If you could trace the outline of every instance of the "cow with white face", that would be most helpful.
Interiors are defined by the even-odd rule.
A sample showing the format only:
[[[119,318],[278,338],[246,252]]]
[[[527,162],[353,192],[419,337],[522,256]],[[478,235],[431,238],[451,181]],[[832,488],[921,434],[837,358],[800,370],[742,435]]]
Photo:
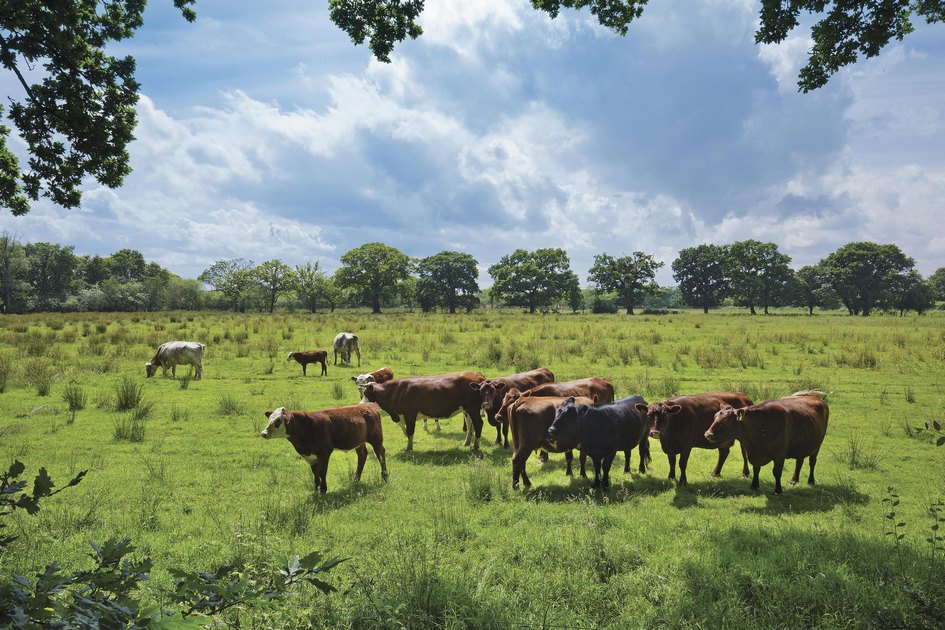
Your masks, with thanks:
[[[385,366],[375,371],[350,377],[358,388],[359,394],[362,396],[361,403],[368,402],[364,396],[364,388],[369,383],[384,383],[394,378],[391,368]]]
[[[344,332],[337,334],[333,341],[334,359],[334,364],[337,365],[338,361],[338,356],[340,353],[343,364],[350,364],[351,355],[353,351],[358,356],[358,367],[360,367],[361,360],[361,356],[358,336],[348,332]]]

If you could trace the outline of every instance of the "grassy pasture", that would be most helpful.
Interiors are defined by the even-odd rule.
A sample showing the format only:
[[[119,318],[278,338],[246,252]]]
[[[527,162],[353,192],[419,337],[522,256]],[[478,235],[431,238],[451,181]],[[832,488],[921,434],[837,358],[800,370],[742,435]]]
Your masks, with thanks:
[[[363,313],[250,315],[191,313],[2,316],[0,325],[0,466],[20,458],[32,472],[45,465],[56,482],[89,468],[85,481],[47,502],[37,516],[16,513],[9,527],[21,537],[0,559],[0,580],[14,572],[32,574],[55,559],[70,567],[85,567],[87,542],[127,536],[157,564],[150,585],[156,601],[169,580],[165,567],[215,567],[223,563],[302,554],[315,549],[351,558],[328,577],[341,591],[326,597],[304,593],[259,626],[526,627],[942,627],[945,623],[945,557],[941,542],[932,545],[930,508],[945,495],[945,450],[910,428],[945,417],[945,319],[939,314],[921,317],[759,316],[689,313],[658,316],[533,316],[485,311],[459,316]],[[313,496],[310,471],[287,442],[259,439],[264,411],[281,405],[309,410],[357,402],[351,376],[383,365],[402,377],[476,368],[491,377],[545,365],[562,381],[594,375],[611,378],[620,397],[639,392],[650,402],[678,393],[737,388],[758,401],[809,388],[829,391],[830,424],[817,469],[818,487],[797,486],[774,498],[770,464],[762,473],[762,493],[754,494],[739,474],[741,458],[734,450],[719,479],[708,478],[717,453],[695,450],[689,464],[690,486],[679,488],[666,479],[669,464],[655,440],[651,473],[625,475],[618,455],[609,493],[593,492],[587,480],[565,478],[561,454],[542,467],[533,455],[528,465],[533,490],[512,492],[510,452],[494,445],[495,430],[484,426],[481,453],[462,448],[461,419],[446,420],[442,432],[416,430],[415,452],[400,452],[407,442],[399,428],[383,416],[391,479],[384,484],[372,453],[361,484],[353,484],[355,454],[337,452],[331,460],[327,496]],[[146,377],[143,366],[160,343],[176,338],[207,343],[203,379]],[[302,376],[299,364],[284,361],[288,351],[323,348],[343,329],[362,337],[362,369],[330,365],[328,377]],[[900,498],[890,518],[889,486]],[[900,522],[901,541],[884,533]],[[118,394],[133,409],[116,412]],[[69,410],[80,393],[85,408]]]

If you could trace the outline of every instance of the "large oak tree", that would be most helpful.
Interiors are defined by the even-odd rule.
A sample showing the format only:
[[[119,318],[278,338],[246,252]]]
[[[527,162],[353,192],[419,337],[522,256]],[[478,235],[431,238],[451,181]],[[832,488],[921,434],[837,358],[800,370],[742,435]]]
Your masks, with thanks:
[[[381,307],[384,302],[395,298],[400,285],[409,275],[412,269],[412,260],[400,250],[378,242],[364,244],[345,253],[341,258],[342,266],[336,271],[335,279],[339,287],[351,290],[364,305],[371,306],[373,313],[381,313]]]

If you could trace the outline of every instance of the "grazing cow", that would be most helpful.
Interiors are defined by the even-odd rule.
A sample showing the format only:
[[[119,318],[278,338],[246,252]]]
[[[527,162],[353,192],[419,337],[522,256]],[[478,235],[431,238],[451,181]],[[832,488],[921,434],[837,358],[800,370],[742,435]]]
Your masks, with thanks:
[[[680,476],[679,483],[684,486],[687,482],[686,469],[692,448],[719,449],[718,463],[710,476],[718,477],[735,439],[712,442],[706,439],[704,434],[712,423],[715,413],[726,405],[741,407],[752,405],[752,401],[744,394],[729,392],[719,392],[682,396],[646,405],[640,405],[636,408],[646,416],[649,427],[649,436],[660,440],[663,451],[667,454],[670,469],[669,479],[676,479],[676,458],[679,454]],[[748,476],[747,461],[743,450],[743,476]]]
[[[497,420],[496,415],[506,389],[516,388],[523,391],[544,383],[554,382],[554,374],[546,368],[540,368],[530,371],[506,376],[494,379],[488,379],[480,383],[474,383],[470,385],[479,392],[482,408],[486,413],[486,418],[490,425],[496,427],[497,431],[496,444],[503,444],[504,448],[509,448],[508,437],[508,424]]]
[[[322,367],[321,371],[321,375],[327,375],[327,351],[323,350],[316,350],[312,351],[308,351],[292,352],[288,353],[286,361],[294,360],[302,366],[304,377],[306,374],[307,365],[311,363],[320,363]]]
[[[588,456],[592,459],[595,471],[594,488],[610,486],[609,471],[618,450],[625,451],[625,472],[629,471],[630,454],[633,448],[639,446],[639,471],[642,475],[646,470],[646,463],[651,459],[645,416],[637,409],[637,405],[646,406],[645,400],[638,394],[612,403],[593,406],[575,403],[575,397],[570,397],[558,407],[554,421],[548,430],[548,442],[554,446],[560,440],[568,444],[576,442],[580,444],[582,476],[584,476],[584,460]]]
[[[478,451],[483,421],[480,415],[480,400],[477,392],[470,387],[470,383],[481,382],[486,378],[479,372],[458,372],[444,375],[394,379],[383,383],[369,383],[364,386],[363,395],[367,400],[376,403],[389,414],[394,422],[400,424],[408,440],[405,450],[413,450],[413,438],[417,418],[446,419],[462,411],[465,417],[466,433],[465,446],[472,445]]]
[[[333,341],[334,359],[334,364],[337,365],[340,352],[343,364],[350,364],[351,353],[354,352],[358,358],[358,367],[360,367],[361,360],[361,356],[358,336],[351,333],[344,332],[337,334]]]
[[[514,447],[512,459],[512,486],[517,489],[520,477],[526,487],[532,486],[526,471],[526,462],[530,454],[537,449],[553,452],[564,452],[566,461],[566,475],[572,475],[572,449],[579,447],[577,440],[569,441],[562,437],[551,444],[548,439],[548,430],[554,421],[557,407],[569,399],[573,400],[578,404],[590,405],[594,403],[592,399],[583,397],[577,398],[522,396],[510,404],[507,411],[510,422]]]
[[[194,379],[202,379],[202,361],[205,345],[197,342],[181,341],[171,341],[161,345],[152,359],[145,364],[147,378],[153,377],[159,365],[163,371],[162,375],[166,377],[168,368],[172,370],[172,374],[176,379],[176,365],[191,365],[193,369]]]
[[[351,380],[355,383],[358,388],[359,393],[362,397],[361,402],[368,402],[363,396],[364,386],[368,383],[383,383],[393,379],[394,377],[392,370],[388,367],[382,367],[375,371],[351,377]]]
[[[316,491],[324,493],[328,490],[326,481],[329,459],[333,450],[356,450],[358,461],[354,480],[360,480],[367,455],[366,443],[371,445],[381,465],[381,473],[384,481],[388,480],[388,474],[381,422],[380,411],[377,405],[369,403],[315,411],[290,411],[282,407],[265,413],[269,421],[261,436],[266,439],[274,437],[286,437],[298,453],[311,467]]]
[[[705,433],[705,438],[711,442],[727,442],[735,438],[740,442],[753,468],[752,490],[759,490],[759,472],[761,467],[773,461],[773,473],[775,480],[775,496],[782,493],[781,478],[785,459],[795,459],[797,464],[789,485],[796,485],[805,458],[810,457],[808,484],[815,484],[814,471],[819,451],[826,433],[829,416],[829,409],[822,392],[802,391],[787,397],[738,408],[727,406],[715,414],[713,423]]]

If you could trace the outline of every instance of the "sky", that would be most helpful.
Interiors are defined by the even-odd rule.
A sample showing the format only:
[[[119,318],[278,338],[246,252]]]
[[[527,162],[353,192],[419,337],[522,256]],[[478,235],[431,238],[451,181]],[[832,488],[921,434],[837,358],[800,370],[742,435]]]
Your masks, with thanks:
[[[517,248],[564,247],[583,284],[595,254],[625,255],[642,250],[665,263],[656,280],[672,285],[671,264],[681,249],[704,243],[724,244],[751,238],[777,243],[795,268],[816,262],[846,242],[865,240],[898,244],[924,275],[945,265],[945,28],[919,24],[915,33],[837,74],[826,87],[806,95],[796,91],[797,72],[807,57],[809,31],[801,27],[777,47],[753,43],[760,2],[749,0],[652,0],[624,38],[602,28],[588,11],[563,11],[554,21],[522,0],[427,0],[421,38],[397,45],[389,65],[375,61],[367,46],[356,46],[329,20],[326,0],[197,0],[198,21],[186,23],[169,0],[151,0],[140,32],[111,51],[136,57],[141,93],[130,175],[116,191],[88,181],[81,209],[68,210],[40,201],[25,218],[0,213],[0,226],[27,242],[46,241],[75,246],[76,253],[105,255],[130,247],[182,277],[195,277],[218,259],[279,260],[294,265],[316,260],[329,273],[338,267],[341,254],[366,242],[381,241],[417,258],[450,249],[471,253],[480,263],[480,285],[492,284],[487,268]],[[22,99],[18,83],[3,75],[0,94]]]

